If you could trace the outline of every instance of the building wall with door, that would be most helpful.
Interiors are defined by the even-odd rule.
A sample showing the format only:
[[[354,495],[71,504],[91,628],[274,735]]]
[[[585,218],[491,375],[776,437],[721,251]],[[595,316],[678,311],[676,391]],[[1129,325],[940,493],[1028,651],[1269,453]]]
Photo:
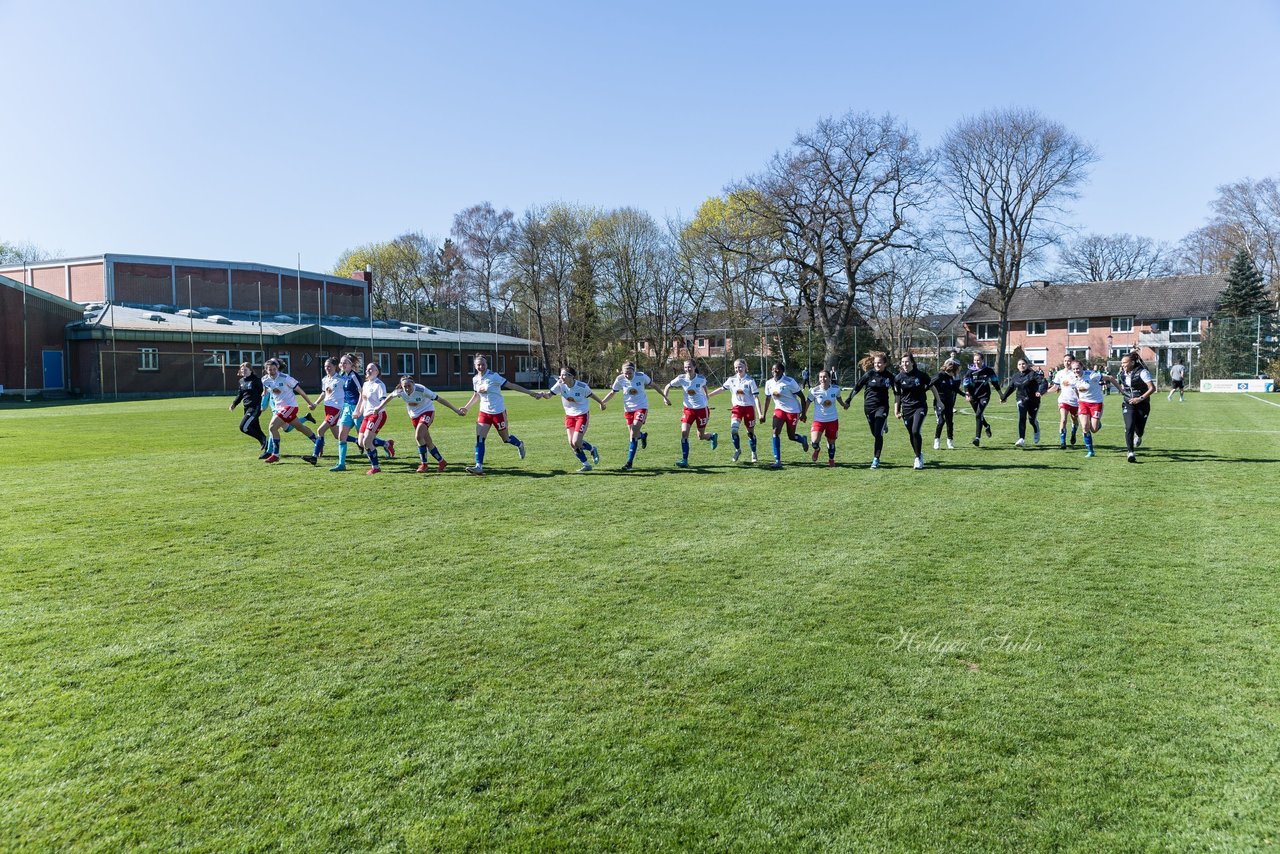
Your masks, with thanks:
[[[31,288],[24,288],[21,282],[0,275],[0,383],[6,393],[37,393],[45,389],[61,391],[66,388],[69,371],[65,333],[67,324],[81,320],[83,316],[81,307],[74,303]],[[24,325],[26,346],[24,360]],[[26,294],[24,311],[24,289]]]

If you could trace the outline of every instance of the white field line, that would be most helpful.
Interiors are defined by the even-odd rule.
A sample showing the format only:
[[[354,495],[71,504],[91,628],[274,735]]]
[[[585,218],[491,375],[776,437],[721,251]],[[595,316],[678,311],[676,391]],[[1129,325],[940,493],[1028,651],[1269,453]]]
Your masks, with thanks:
[[[1280,403],[1278,403],[1250,394],[1246,393],[1245,396],[1259,401],[1265,403],[1269,405],[1280,407]]]

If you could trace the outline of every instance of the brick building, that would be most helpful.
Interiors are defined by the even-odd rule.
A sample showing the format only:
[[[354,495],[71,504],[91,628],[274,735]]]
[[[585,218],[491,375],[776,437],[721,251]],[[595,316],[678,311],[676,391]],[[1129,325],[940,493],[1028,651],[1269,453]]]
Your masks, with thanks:
[[[23,286],[22,282],[0,275],[0,391],[8,393],[38,393],[45,389],[57,392],[66,388],[69,357],[65,333],[67,325],[82,320],[83,307],[66,299]]]

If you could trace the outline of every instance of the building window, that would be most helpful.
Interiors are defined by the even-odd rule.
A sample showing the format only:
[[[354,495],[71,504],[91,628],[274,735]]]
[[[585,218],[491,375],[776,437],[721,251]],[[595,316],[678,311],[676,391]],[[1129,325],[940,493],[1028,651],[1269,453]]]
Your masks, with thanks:
[[[427,353],[422,355],[422,372],[424,376],[434,376],[437,372],[437,356],[433,353]]]
[[[496,372],[500,374],[505,374],[506,368],[506,360],[505,355],[496,355]]]
[[[158,371],[158,348],[139,348],[139,371]]]
[[[263,351],[253,350],[241,350],[238,355],[239,363],[247,362],[252,366],[261,366],[263,363]]]
[[[1131,315],[1127,317],[1111,317],[1111,333],[1131,333],[1133,330],[1134,319]]]
[[[391,371],[391,354],[386,352],[374,353],[381,374],[389,374]]]
[[[1074,318],[1067,321],[1067,331],[1069,335],[1087,334],[1089,327],[1089,323],[1087,318]]]
[[[1026,322],[1026,332],[1028,336],[1042,336],[1046,334],[1047,328],[1047,321],[1041,320],[1035,320]]]
[[[1110,361],[1117,361],[1132,351],[1132,347],[1116,346],[1112,346],[1110,350]]]
[[[414,375],[414,354],[406,353],[402,353],[397,356],[397,370],[400,375]]]
[[[1082,361],[1087,361],[1089,352],[1087,347],[1085,348],[1070,348],[1066,350],[1066,355],[1072,357],[1076,358]]]
[[[519,356],[517,359],[517,372],[524,373],[537,371],[539,366],[536,358],[532,356]]]
[[[698,338],[697,341],[697,347],[702,348],[706,346],[706,340],[708,339],[702,338]]]
[[[999,323],[977,323],[975,333],[978,340],[996,340],[999,336]]]
[[[227,350],[205,350],[208,355],[203,363],[205,367],[220,368],[226,368],[230,363],[231,351]]]
[[[290,374],[290,358],[288,353],[278,353],[273,357],[281,364],[279,369],[281,373]]]
[[[462,374],[462,358],[460,354],[455,352],[452,356],[452,364],[453,366],[452,373],[460,377]]]
[[[1188,317],[1186,318],[1173,318],[1168,322],[1170,341],[1180,343],[1200,343],[1200,322],[1198,318]]]

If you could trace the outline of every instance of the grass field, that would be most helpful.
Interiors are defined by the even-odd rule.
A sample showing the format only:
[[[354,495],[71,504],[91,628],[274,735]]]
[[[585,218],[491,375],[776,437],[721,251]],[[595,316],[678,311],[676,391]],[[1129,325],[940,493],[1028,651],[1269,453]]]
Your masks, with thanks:
[[[730,465],[725,409],[712,413],[724,443],[693,447],[694,470],[676,471],[678,408],[655,410],[635,473],[620,474],[625,439],[618,411],[592,415],[604,465],[584,476],[564,443],[559,404],[511,396],[512,419],[530,457],[490,441],[487,478],[467,478],[473,423],[443,411],[434,434],[452,465],[444,475],[419,475],[401,405],[387,426],[402,452],[376,477],[311,468],[297,458],[310,444],[287,436],[281,465],[263,466],[221,398],[0,409],[0,467],[8,511],[0,519],[0,847],[11,849],[375,850],[476,849],[675,850],[1256,850],[1280,843],[1280,585],[1273,529],[1280,514],[1280,408],[1244,395],[1191,395],[1183,406],[1158,396],[1139,465],[1126,464],[1114,396],[1096,460],[1052,447],[1012,450],[1014,404],[991,408],[997,436],[976,450],[961,416],[956,451],[926,452],[927,470],[914,473],[901,427],[887,437],[886,468],[869,472],[869,440],[858,404],[846,415],[836,470],[812,465],[791,445],[782,472]]]

